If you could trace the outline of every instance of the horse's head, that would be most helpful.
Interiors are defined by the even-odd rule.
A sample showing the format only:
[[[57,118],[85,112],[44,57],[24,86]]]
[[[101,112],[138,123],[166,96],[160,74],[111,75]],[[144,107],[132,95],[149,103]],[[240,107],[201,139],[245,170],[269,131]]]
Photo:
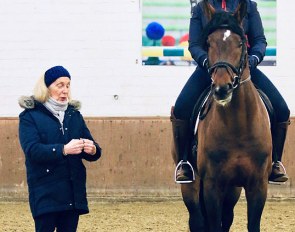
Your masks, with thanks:
[[[207,11],[210,16],[210,21],[204,30],[203,44],[208,53],[209,68],[208,70],[212,80],[212,91],[215,101],[223,106],[230,102],[232,98],[233,90],[240,85],[242,77],[249,72],[247,57],[246,39],[241,24],[246,11],[247,5],[242,0],[234,14],[227,12],[218,12],[216,13],[212,6],[207,2]],[[244,70],[247,66],[248,70]]]

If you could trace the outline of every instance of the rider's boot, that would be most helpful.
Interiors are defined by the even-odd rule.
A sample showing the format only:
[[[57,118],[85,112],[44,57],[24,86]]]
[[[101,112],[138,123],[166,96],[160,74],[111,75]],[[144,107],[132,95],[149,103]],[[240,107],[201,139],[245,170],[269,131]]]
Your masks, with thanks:
[[[170,119],[172,123],[173,141],[173,149],[176,155],[176,160],[174,161],[178,162],[178,163],[175,169],[175,179],[176,183],[190,183],[195,180],[195,176],[193,168],[188,159],[190,155],[190,142],[191,138],[190,133],[190,121],[188,120],[184,120],[176,119],[173,113],[173,107],[171,111],[171,115]]]
[[[269,181],[272,182],[285,182],[288,180],[288,176],[284,167],[281,161],[282,159],[283,151],[288,127],[290,124],[290,120],[287,120],[289,121],[278,123],[277,122],[273,135],[272,133],[273,145],[274,145],[273,152],[273,158],[272,171],[270,176],[269,177]]]

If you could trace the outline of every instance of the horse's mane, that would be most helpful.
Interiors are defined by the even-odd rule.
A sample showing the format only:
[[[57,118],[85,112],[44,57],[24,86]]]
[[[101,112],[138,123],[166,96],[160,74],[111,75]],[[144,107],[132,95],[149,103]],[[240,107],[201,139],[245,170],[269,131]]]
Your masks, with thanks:
[[[237,19],[230,13],[228,12],[220,11],[222,12],[217,12],[213,14],[212,18],[206,26],[203,31],[203,33],[201,37],[201,41],[202,47],[206,50],[208,49],[207,44],[207,39],[209,35],[218,29],[228,29],[235,33],[239,35],[244,42],[246,39],[244,32],[244,31],[241,26]]]

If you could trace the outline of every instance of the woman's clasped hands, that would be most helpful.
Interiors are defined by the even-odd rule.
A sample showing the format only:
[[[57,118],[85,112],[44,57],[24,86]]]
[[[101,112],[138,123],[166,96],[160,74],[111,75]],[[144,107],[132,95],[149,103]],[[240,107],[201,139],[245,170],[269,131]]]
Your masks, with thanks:
[[[96,146],[95,146],[93,141],[88,139],[81,138],[79,139],[72,139],[68,144],[64,145],[64,149],[63,151],[64,155],[74,155],[79,154],[83,151],[88,154],[92,155],[96,154]]]

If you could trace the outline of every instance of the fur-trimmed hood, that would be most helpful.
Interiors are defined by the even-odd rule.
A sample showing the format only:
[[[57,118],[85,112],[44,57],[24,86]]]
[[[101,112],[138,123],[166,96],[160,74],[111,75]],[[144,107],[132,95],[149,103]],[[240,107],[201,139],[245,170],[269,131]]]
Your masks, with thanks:
[[[34,97],[35,96],[21,96],[18,101],[18,102],[20,106],[21,107],[25,109],[31,109],[35,108],[36,101]],[[81,109],[81,102],[76,100],[72,100],[69,102],[69,106],[70,105],[74,107],[74,109],[79,110]]]

